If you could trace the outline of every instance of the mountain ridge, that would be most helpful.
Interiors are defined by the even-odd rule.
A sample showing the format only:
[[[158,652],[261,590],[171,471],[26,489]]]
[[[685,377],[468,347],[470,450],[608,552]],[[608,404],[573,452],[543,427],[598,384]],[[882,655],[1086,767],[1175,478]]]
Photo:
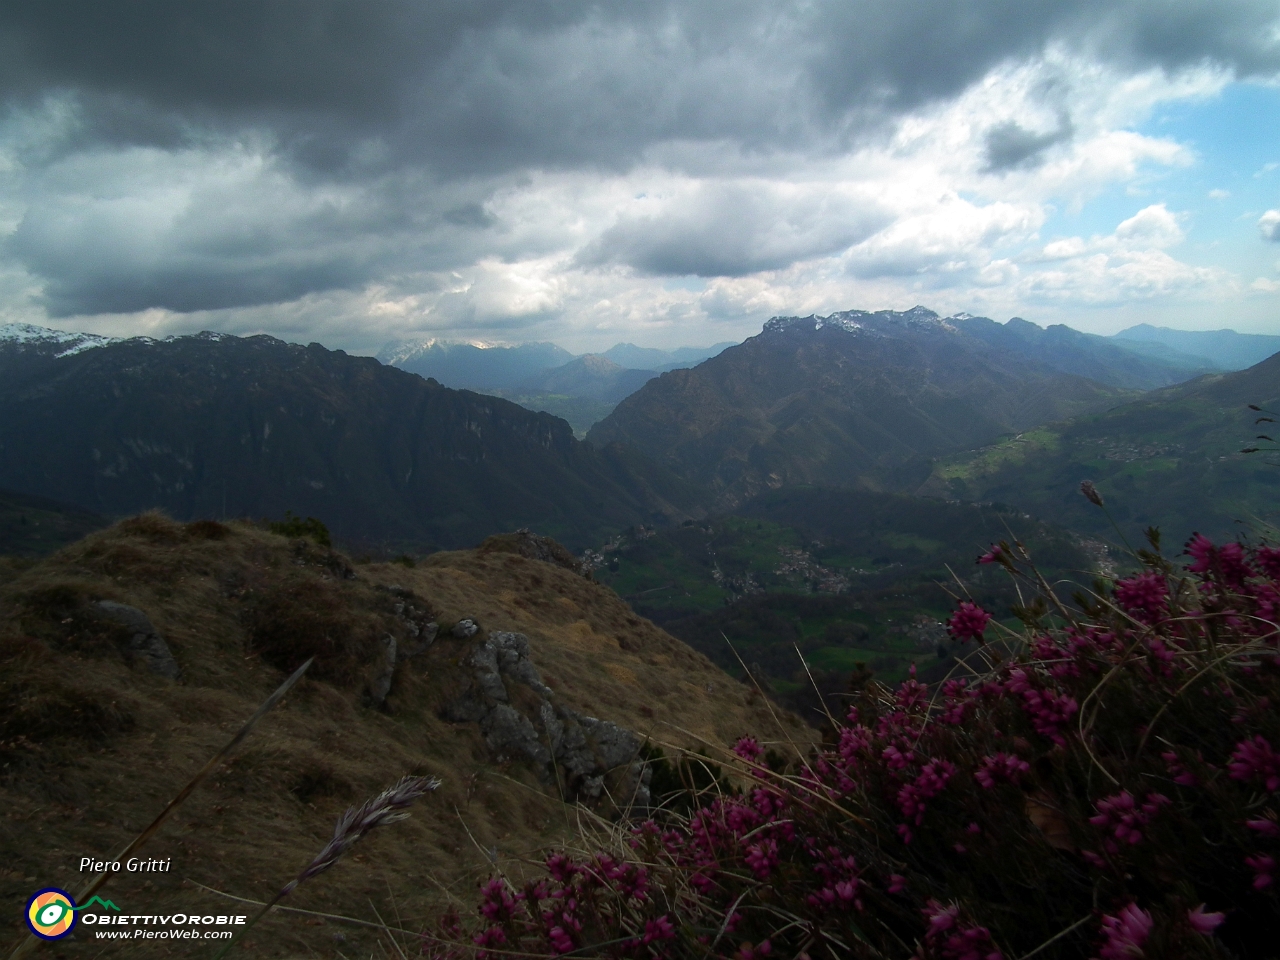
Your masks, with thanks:
[[[567,423],[498,398],[449,388],[374,360],[268,338],[199,335],[167,341],[123,341],[61,358],[40,357],[24,368],[16,347],[0,348],[0,368],[28,371],[0,384],[0,486],[53,497],[108,516],[161,506],[177,518],[282,515],[286,510],[318,516],[343,540],[394,541],[419,548],[472,545],[490,533],[531,525],[578,546],[594,541],[604,529],[681,514],[697,500],[686,485],[622,449],[590,447],[575,440]]]
[[[765,323],[761,333],[692,369],[667,372],[645,384],[588,433],[589,441],[628,443],[691,482],[713,488],[723,506],[741,502],[760,491],[792,483],[896,489],[915,487],[928,476],[929,458],[947,450],[958,450],[1027,426],[1116,402],[1123,392],[1021,357],[966,346],[954,323],[921,306],[909,311],[845,311],[826,317],[776,317]]]
[[[1231,371],[1249,368],[1280,351],[1280,336],[1256,334],[1241,334],[1229,328],[1212,331],[1185,331],[1142,323],[1116,333],[1113,339],[1149,345],[1156,344],[1182,353],[1204,356],[1223,369]]]

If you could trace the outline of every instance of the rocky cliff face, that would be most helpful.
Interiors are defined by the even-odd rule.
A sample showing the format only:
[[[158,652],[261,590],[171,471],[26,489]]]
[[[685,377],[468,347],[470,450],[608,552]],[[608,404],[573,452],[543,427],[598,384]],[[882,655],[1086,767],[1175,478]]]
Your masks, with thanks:
[[[951,323],[920,307],[903,313],[849,311],[824,318],[776,318],[767,322],[762,333],[691,370],[674,371],[649,382],[588,433],[590,441],[628,443],[687,479],[716,490],[723,505],[734,505],[765,489],[798,483],[908,490],[926,479],[932,456],[985,443],[1002,434],[1113,403],[1120,393],[1099,383],[1060,372],[1022,356],[970,344]]]
[[[575,440],[567,423],[499,399],[454,390],[368,359],[261,337],[243,339],[209,334],[166,341],[131,340],[68,353],[50,349],[1,350],[11,374],[0,383],[0,487],[49,496],[98,512],[117,515],[157,506],[177,518],[315,515],[346,541],[386,541],[420,547],[472,545],[489,534],[526,525],[580,547],[608,529],[678,513],[691,499],[681,484],[616,452],[592,449]]]

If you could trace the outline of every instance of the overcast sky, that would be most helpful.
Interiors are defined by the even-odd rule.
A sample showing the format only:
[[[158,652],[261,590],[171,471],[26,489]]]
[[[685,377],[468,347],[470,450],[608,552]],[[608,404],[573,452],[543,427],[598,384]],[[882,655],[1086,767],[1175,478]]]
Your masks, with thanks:
[[[596,4],[571,0],[183,0],[6,0],[0,9],[0,320],[106,333],[262,332],[369,353],[396,337],[555,341],[574,350],[603,349],[620,340],[665,347],[744,338],[771,315],[923,306],[1111,333],[1135,322],[1280,334],[1280,0],[618,0]]]

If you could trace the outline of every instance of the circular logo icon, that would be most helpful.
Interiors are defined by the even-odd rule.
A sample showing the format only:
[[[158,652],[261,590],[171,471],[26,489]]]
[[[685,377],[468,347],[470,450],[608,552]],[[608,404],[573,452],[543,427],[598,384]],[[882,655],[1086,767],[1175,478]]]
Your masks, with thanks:
[[[75,903],[69,894],[59,888],[45,888],[34,894],[28,902],[26,917],[31,931],[38,937],[48,940],[60,939],[70,933],[76,922]]]

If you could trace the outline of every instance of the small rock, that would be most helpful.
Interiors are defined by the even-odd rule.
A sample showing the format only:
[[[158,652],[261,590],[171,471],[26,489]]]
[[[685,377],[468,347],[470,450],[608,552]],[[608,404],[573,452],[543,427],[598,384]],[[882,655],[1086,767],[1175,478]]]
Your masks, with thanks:
[[[473,636],[479,631],[479,627],[475,621],[471,619],[462,619],[455,624],[451,631],[452,636],[458,639],[467,639]]]
[[[173,680],[181,678],[181,670],[164,640],[144,612],[135,607],[110,601],[99,601],[92,606],[102,617],[124,626],[130,632],[125,652],[128,658],[140,658],[152,672]]]

